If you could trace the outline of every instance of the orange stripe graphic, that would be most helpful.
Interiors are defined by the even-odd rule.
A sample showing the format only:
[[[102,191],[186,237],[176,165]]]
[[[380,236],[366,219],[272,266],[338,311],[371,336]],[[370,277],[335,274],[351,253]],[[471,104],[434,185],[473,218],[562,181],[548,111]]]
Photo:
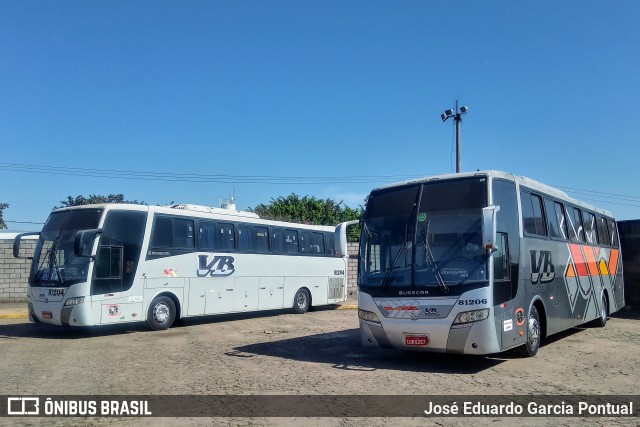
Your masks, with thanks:
[[[598,276],[599,273],[593,249],[589,247],[583,247],[590,275],[593,277]]]
[[[612,249],[610,255],[609,266],[610,274],[615,275],[617,274],[617,270],[619,259],[619,250],[615,249]]]
[[[605,260],[600,260],[599,262],[599,266],[601,275],[609,275],[609,271],[606,263]]]
[[[584,258],[581,250],[580,245],[574,244],[569,244],[570,248],[573,259],[576,267],[577,275],[581,277],[588,276],[588,273]]]
[[[574,277],[576,276],[575,271],[573,265],[574,264],[569,264],[567,270],[566,277]]]

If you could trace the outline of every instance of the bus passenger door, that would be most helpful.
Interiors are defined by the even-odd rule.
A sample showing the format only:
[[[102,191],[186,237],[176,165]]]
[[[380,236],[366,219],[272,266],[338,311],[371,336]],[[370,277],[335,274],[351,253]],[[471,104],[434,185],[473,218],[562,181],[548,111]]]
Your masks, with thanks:
[[[493,294],[495,310],[496,326],[501,332],[501,349],[511,348],[524,342],[523,338],[519,333],[523,327],[522,319],[518,316],[522,314],[514,301],[515,295],[513,283],[508,234],[499,232],[496,234],[497,240],[497,251],[492,254],[493,260]]]
[[[262,310],[271,309],[278,309],[283,308],[284,290],[284,277],[260,277],[259,284],[258,309]]]

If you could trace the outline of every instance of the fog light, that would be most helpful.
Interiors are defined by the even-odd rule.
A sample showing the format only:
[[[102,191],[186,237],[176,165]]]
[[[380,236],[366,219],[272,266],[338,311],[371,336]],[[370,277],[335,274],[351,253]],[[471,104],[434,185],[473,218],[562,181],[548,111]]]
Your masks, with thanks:
[[[359,318],[363,319],[363,320],[371,322],[380,323],[380,322],[376,314],[372,312],[364,310],[358,309],[358,314]]]

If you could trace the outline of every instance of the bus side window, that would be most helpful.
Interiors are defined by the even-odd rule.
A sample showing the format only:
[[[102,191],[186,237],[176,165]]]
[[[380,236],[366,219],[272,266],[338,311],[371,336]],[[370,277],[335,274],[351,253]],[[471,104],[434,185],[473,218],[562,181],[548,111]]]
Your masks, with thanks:
[[[146,212],[128,211],[110,211],[107,216],[100,241],[94,271],[94,278],[91,289],[91,295],[103,294],[113,292],[127,291],[132,287],[143,241],[147,217]],[[164,224],[171,224],[169,221]]]
[[[215,242],[216,250],[233,251],[235,248],[235,236],[234,225],[230,223],[216,223]]]
[[[521,194],[522,204],[523,226],[525,234],[536,236],[546,236],[546,230],[542,207],[542,198],[535,194],[530,193],[526,191],[522,191]]]
[[[329,255],[335,255],[335,246],[334,248],[335,242],[335,233],[324,233],[325,237],[326,249],[326,254]]]
[[[566,210],[567,216],[569,223],[569,228],[570,238],[572,242],[581,243],[585,241],[584,236],[584,232],[582,224],[582,219],[581,212],[578,208],[572,207],[567,207]]]
[[[178,248],[186,248],[190,249],[194,248],[195,239],[194,236],[194,221],[190,219],[177,218],[173,218],[173,247]]]
[[[206,250],[210,251],[214,250],[215,245],[214,244],[215,226],[215,222],[211,221],[200,221],[199,224],[198,242],[198,246],[200,250]]]
[[[550,199],[545,198],[544,202],[545,206],[549,235],[552,239],[557,239],[568,240],[566,222],[564,214],[564,208],[561,204]]]
[[[299,245],[298,240],[298,234],[297,230],[287,229],[285,233],[285,237],[284,248],[286,253],[298,253],[298,249]]]
[[[592,245],[596,245],[598,241],[597,240],[597,236],[596,223],[594,214],[589,212],[585,212],[584,218],[584,226],[586,242]]]
[[[152,232],[151,247],[173,248],[190,249],[194,248],[195,241],[194,232],[194,221],[190,219],[159,216],[155,218]]]
[[[493,254],[494,262],[494,280],[498,281],[510,279],[510,268],[508,248],[508,243],[507,234],[498,232],[496,237],[498,247],[496,252]]]
[[[253,236],[253,226],[246,224],[239,224],[237,228],[238,230],[238,251],[243,252],[249,252],[254,251]]]
[[[154,219],[151,243],[151,247],[173,247],[173,220],[169,217],[165,217],[159,216]]]
[[[319,232],[315,232],[304,230],[299,233],[300,237],[300,249],[301,253],[313,255],[323,255],[325,251],[324,244],[324,234]]]
[[[608,237],[609,236],[606,218],[598,216],[597,219],[597,226],[598,238],[601,246],[610,246],[610,243]]]
[[[606,221],[608,221],[610,237],[609,241],[612,247],[617,248],[619,247],[619,240],[616,226],[614,221],[609,219]]]
[[[494,305],[501,304],[514,298],[511,280],[511,269],[509,252],[508,239],[507,233],[498,232],[496,236],[497,246],[497,251],[492,254],[493,260],[494,286]]]
[[[275,253],[280,253],[284,252],[284,242],[285,238],[283,229],[275,228],[272,231],[272,251]]]
[[[300,242],[300,252],[304,254],[309,254],[310,252],[310,241],[309,236],[310,232],[306,230],[302,230],[299,234]]]
[[[311,232],[309,237],[310,241],[309,240],[310,246],[310,252],[315,255],[322,255],[325,253],[324,234],[317,232]]]
[[[270,249],[269,246],[269,231],[267,227],[253,226],[254,240],[254,251],[261,253],[268,253]]]

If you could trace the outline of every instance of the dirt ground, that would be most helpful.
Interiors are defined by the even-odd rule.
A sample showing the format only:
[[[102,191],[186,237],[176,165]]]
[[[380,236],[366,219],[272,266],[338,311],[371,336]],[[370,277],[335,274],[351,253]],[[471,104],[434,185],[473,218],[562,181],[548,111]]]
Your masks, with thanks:
[[[640,377],[640,320],[631,316],[611,318],[605,328],[577,328],[551,338],[534,358],[522,358],[510,353],[489,357],[460,356],[403,352],[394,350],[366,350],[360,347],[357,310],[323,309],[300,315],[282,311],[256,315],[227,315],[187,321],[166,331],[150,332],[141,326],[72,331],[56,328],[35,326],[23,320],[0,320],[0,381],[4,395],[107,395],[111,394],[172,395],[433,395],[622,394],[637,395]],[[0,422],[18,425],[71,424],[109,425],[113,424],[144,425],[293,425],[307,424],[327,426],[382,425],[494,425],[502,423],[533,425],[573,425],[580,420],[573,418],[499,418],[490,416],[483,418],[215,418],[165,418],[135,419],[95,418],[84,419],[4,418]],[[588,425],[637,425],[638,418],[587,418],[579,422]]]

